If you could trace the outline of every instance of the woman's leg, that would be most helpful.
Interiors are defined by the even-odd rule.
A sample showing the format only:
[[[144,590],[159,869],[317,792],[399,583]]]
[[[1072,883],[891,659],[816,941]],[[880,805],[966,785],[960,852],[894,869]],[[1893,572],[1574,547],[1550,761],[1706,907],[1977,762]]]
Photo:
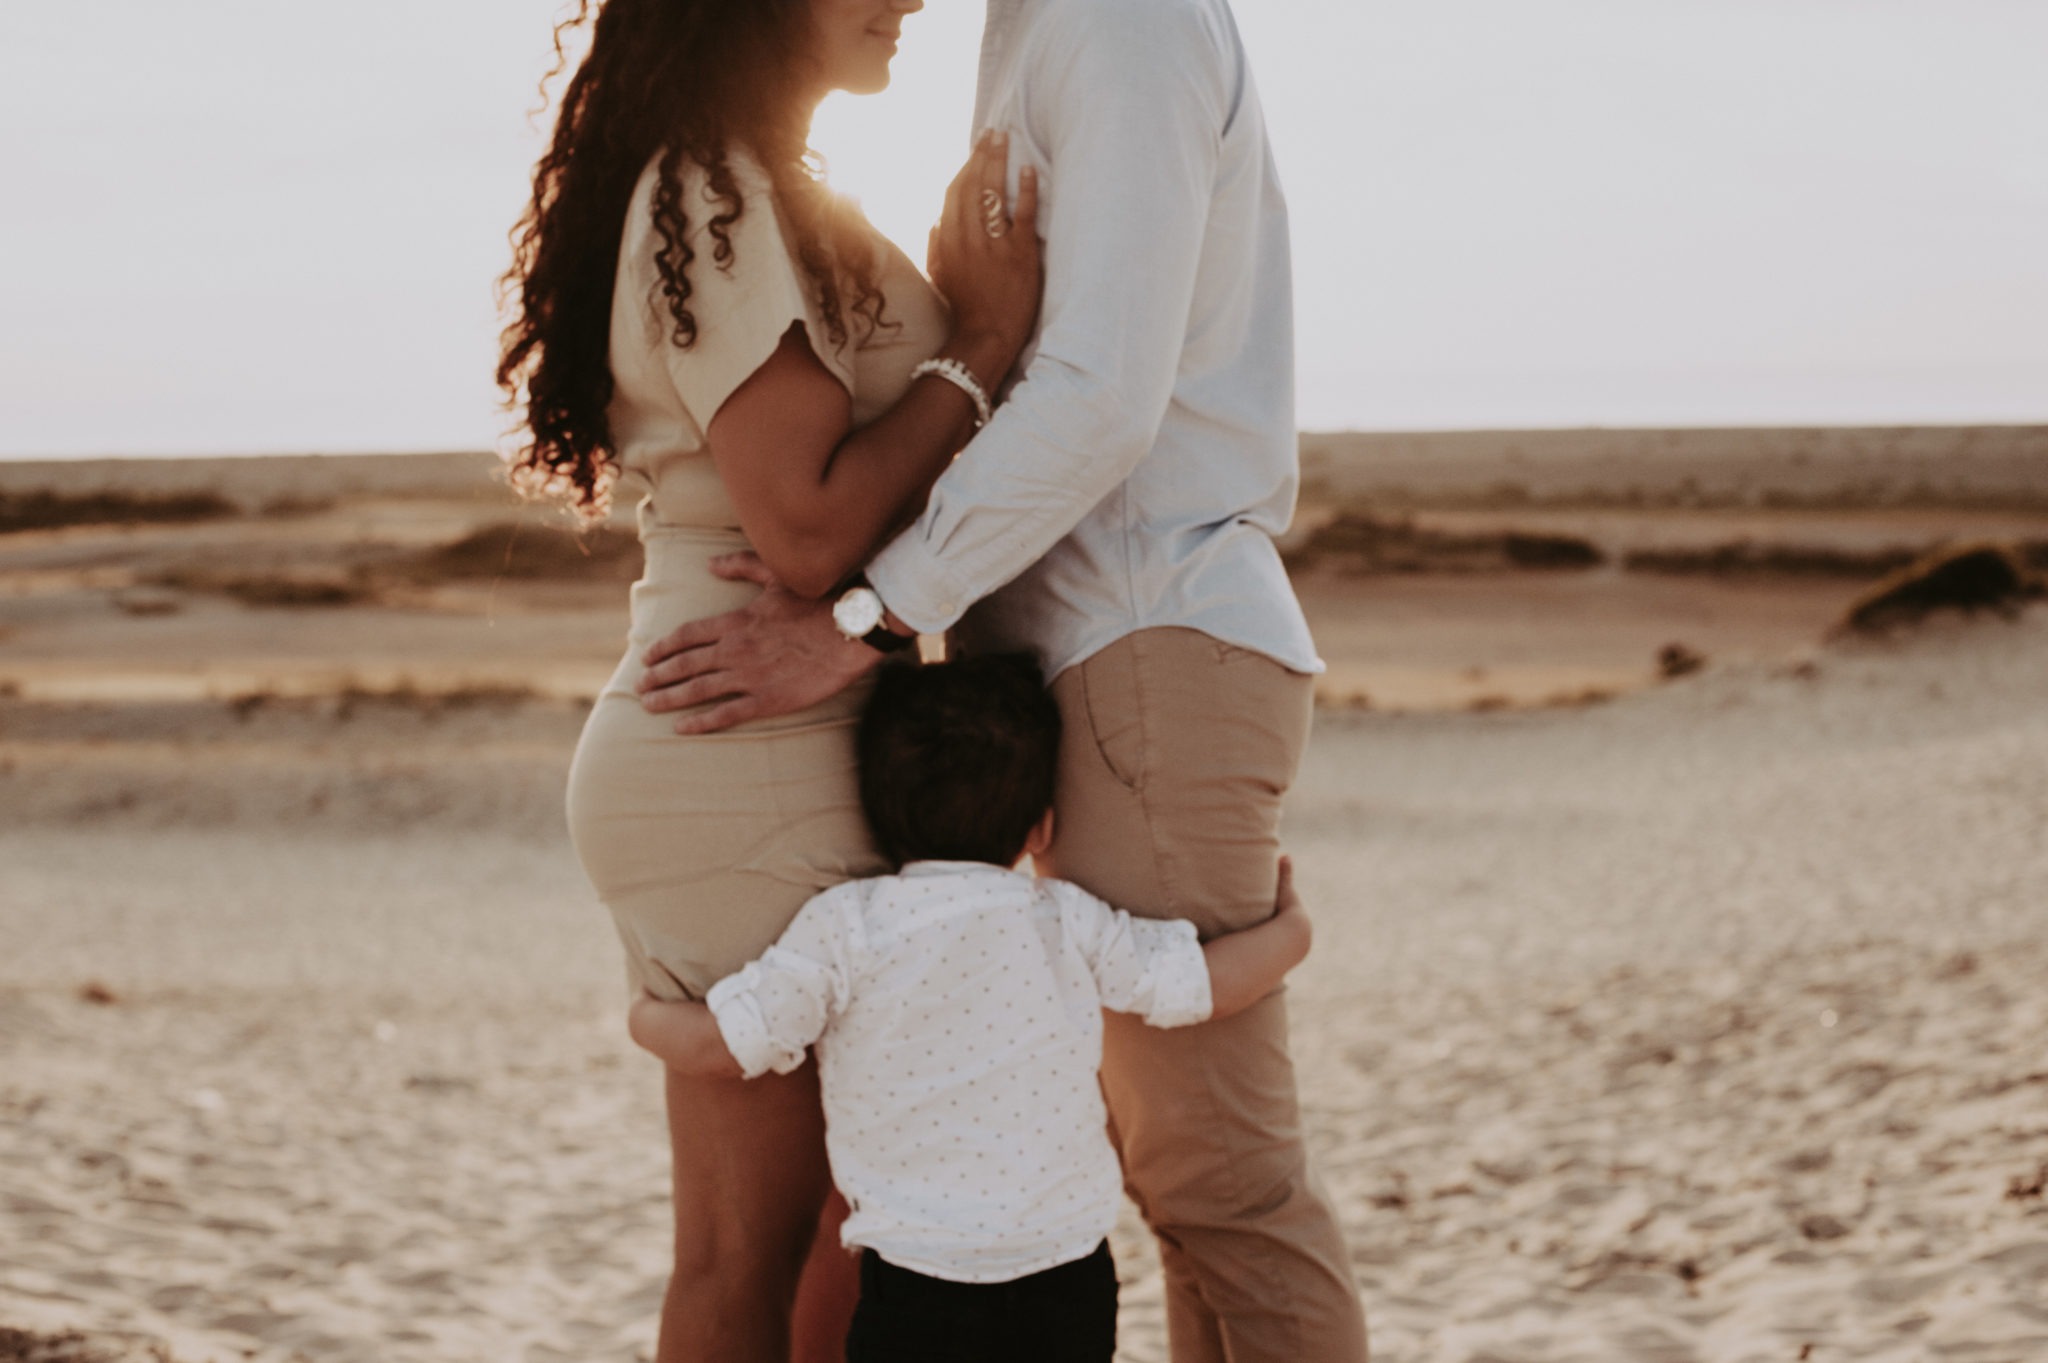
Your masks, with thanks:
[[[675,1264],[663,1308],[657,1363],[777,1363],[790,1357],[792,1318],[799,1284],[830,1188],[815,1064],[791,1074],[748,1081],[698,1079],[667,1073],[667,1103],[673,1154]]]
[[[851,1210],[836,1189],[830,1191],[799,1286],[792,1327],[792,1363],[845,1363],[847,1337],[859,1296],[859,1259],[842,1246],[839,1232]]]

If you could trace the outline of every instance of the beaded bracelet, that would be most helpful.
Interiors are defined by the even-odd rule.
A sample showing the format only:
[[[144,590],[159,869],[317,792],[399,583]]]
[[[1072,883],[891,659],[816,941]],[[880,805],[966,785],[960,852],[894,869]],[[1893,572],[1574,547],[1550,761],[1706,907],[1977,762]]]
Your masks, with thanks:
[[[968,396],[976,409],[975,429],[985,427],[992,418],[992,406],[986,391],[965,364],[950,358],[932,358],[919,363],[911,372],[912,381],[926,375],[935,375],[952,383]]]

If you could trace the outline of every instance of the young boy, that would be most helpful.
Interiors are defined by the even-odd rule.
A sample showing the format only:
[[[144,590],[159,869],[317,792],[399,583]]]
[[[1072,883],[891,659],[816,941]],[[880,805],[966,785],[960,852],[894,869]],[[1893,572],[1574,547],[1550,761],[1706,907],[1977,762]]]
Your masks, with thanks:
[[[796,1069],[817,1045],[832,1173],[851,1210],[843,1241],[865,1251],[848,1360],[1109,1361],[1114,1353],[1117,1282],[1105,1238],[1117,1215],[1121,1180],[1097,1083],[1104,1007],[1168,1028],[1231,1015],[1270,993],[1310,949],[1310,929],[1283,860],[1276,914],[1262,925],[1199,945],[1192,923],[1133,918],[1065,882],[1022,875],[1014,867],[1048,847],[1061,716],[1028,659],[991,657],[882,670],[859,732],[860,796],[878,846],[899,874],[841,884],[809,900],[773,948],[710,991],[706,1004],[640,999],[629,1016],[633,1039],[677,1070],[751,1077]]]

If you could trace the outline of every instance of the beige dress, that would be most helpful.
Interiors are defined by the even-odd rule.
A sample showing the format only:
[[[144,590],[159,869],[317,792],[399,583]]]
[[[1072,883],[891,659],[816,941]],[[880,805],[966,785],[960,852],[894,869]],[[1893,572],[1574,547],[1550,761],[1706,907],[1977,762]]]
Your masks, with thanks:
[[[813,893],[846,879],[883,872],[858,807],[853,734],[865,690],[859,687],[809,710],[706,737],[679,737],[669,716],[646,714],[633,691],[645,648],[683,622],[740,608],[757,589],[715,579],[706,567],[712,556],[748,547],[735,509],[709,455],[704,432],[726,398],[773,354],[792,323],[802,321],[821,361],[849,388],[855,424],[872,420],[902,396],[914,365],[943,345],[949,327],[943,303],[908,258],[881,238],[886,327],[875,329],[848,315],[854,334],[843,348],[832,346],[807,278],[795,262],[764,171],[736,153],[732,166],[745,198],[745,213],[730,229],[734,258],[728,270],[717,267],[705,225],[717,209],[700,170],[686,170],[684,193],[695,257],[689,268],[698,338],[690,348],[677,347],[654,263],[661,244],[652,224],[653,166],[643,176],[629,209],[613,305],[610,359],[616,387],[610,418],[622,471],[619,496],[641,495],[638,516],[647,565],[631,594],[631,626],[625,656],[591,711],[572,765],[567,800],[570,831],[587,874],[610,910],[626,950],[630,986],[670,998],[696,996],[767,948]]]

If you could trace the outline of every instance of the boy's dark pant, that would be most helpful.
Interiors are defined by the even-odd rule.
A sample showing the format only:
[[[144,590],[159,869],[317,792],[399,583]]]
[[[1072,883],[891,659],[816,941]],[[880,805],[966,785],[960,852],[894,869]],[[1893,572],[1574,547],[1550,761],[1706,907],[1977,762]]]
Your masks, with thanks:
[[[863,1255],[860,1272],[860,1297],[848,1340],[847,1363],[1110,1363],[1115,1349],[1117,1279],[1106,1241],[1088,1257],[1005,1283],[971,1284],[937,1279],[887,1263],[870,1250]]]

